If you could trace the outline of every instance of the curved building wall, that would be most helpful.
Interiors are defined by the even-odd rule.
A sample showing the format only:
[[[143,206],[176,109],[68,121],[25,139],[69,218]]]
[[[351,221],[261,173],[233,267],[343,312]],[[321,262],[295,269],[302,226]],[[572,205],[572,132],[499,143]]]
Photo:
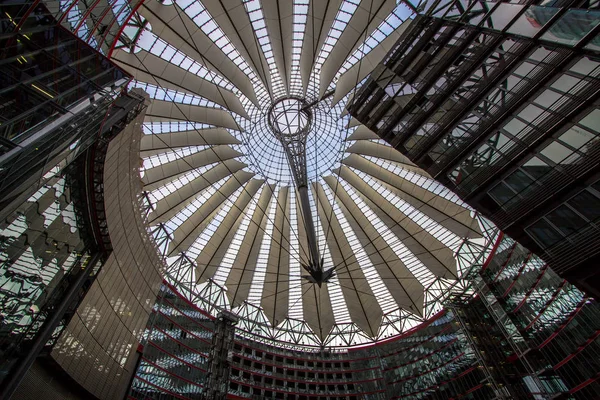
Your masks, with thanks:
[[[0,4],[0,46],[2,50],[0,74],[0,115],[0,271],[0,399],[16,388],[26,366],[34,358],[34,343],[39,340],[51,347],[52,340],[41,341],[42,334],[55,339],[65,326],[69,313],[58,313],[72,285],[85,274],[92,280],[97,268],[90,273],[85,267],[90,263],[97,263],[99,252],[90,233],[90,226],[82,217],[82,197],[77,184],[89,177],[77,167],[99,140],[109,138],[116,126],[104,123],[109,110],[131,78],[128,74],[59,25],[41,2],[22,0]],[[114,122],[127,121],[115,114]]]
[[[428,321],[400,336],[368,346],[337,352],[294,351],[237,336],[227,359],[229,364],[229,387],[227,399],[256,398],[333,400],[346,399],[444,399],[455,398],[488,399],[500,396],[513,399],[549,398],[560,395],[575,399],[597,398],[600,394],[600,341],[600,310],[597,302],[558,276],[541,260],[507,236],[500,235],[491,254],[478,275],[473,278],[473,287],[477,295],[457,296],[447,303],[447,308]],[[187,300],[172,287],[164,284],[147,331],[147,343],[140,349],[142,361],[134,379],[129,399],[163,398],[170,399],[202,399],[211,357],[211,340],[214,330],[214,318]]]
[[[401,336],[370,346],[339,352],[313,352],[288,350],[237,336],[228,357],[230,378],[227,399],[248,398],[303,399],[327,400],[353,399],[423,398],[427,396],[442,399],[457,395],[471,393],[472,398],[485,399],[494,397],[488,386],[480,383],[485,377],[479,368],[473,352],[450,313],[443,311],[427,322]],[[211,339],[215,330],[214,317],[196,307],[166,283],[162,289],[149,324],[144,345],[140,347],[141,359],[128,399],[164,398],[169,399],[198,399],[202,397],[211,355]]]
[[[135,351],[142,336],[150,313],[155,302],[162,278],[163,265],[145,229],[137,197],[140,192],[139,171],[139,144],[142,133],[141,126],[145,113],[141,112],[110,144],[105,161],[104,186],[106,217],[113,250],[77,311],[50,354],[66,372],[92,394],[101,399],[122,399],[135,368],[137,357]]]
[[[475,398],[488,398],[491,394],[487,388],[479,385],[483,375],[475,368],[476,358],[448,312],[440,312],[436,317],[400,337],[363,348],[349,350],[342,353],[329,352],[313,353],[290,351],[239,338],[233,351],[230,390],[231,395],[249,398],[317,399],[321,400],[356,399],[421,398],[429,395],[435,398],[447,398],[471,391]]]

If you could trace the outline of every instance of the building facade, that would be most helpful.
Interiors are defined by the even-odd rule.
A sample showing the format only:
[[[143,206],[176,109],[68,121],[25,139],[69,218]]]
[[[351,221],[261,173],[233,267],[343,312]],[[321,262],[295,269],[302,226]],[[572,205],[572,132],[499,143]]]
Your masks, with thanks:
[[[227,399],[256,398],[337,400],[342,399],[438,399],[461,398],[484,399],[588,399],[597,397],[600,392],[598,356],[600,352],[600,304],[557,275],[547,264],[508,236],[499,234],[492,253],[472,276],[474,293],[456,293],[440,313],[425,323],[400,336],[374,344],[340,351],[334,348],[318,349],[276,343],[238,331],[228,357],[230,378]],[[211,338],[215,330],[216,318],[193,304],[166,282],[147,329],[145,345],[139,349],[141,360],[128,399],[165,398],[200,399],[206,389],[208,366],[212,360]]]
[[[0,162],[2,166],[0,181],[2,216],[28,197],[39,184],[41,177],[57,163],[57,159],[66,158],[70,161],[92,144],[98,132],[107,137],[115,134],[111,131],[122,116],[112,111],[112,118],[107,118],[107,113],[115,99],[131,79],[130,75],[60,25],[43,4],[32,2],[2,3],[1,52],[1,99]],[[70,148],[75,142],[77,149]]]
[[[395,45],[363,85],[348,108],[352,116],[372,130],[493,222],[502,230],[550,263],[554,270],[598,297],[598,242],[600,238],[596,225],[600,204],[597,140],[600,130],[598,99],[600,84],[599,13],[590,2],[514,3],[453,2],[430,2],[397,41]]]
[[[139,119],[147,105],[144,93],[138,90],[126,92],[131,76],[64,28],[40,2],[1,3],[0,111],[0,232],[2,239],[0,246],[0,385],[2,398],[90,398],[90,392],[99,397],[101,392],[92,389],[81,374],[96,382],[109,371],[108,380],[123,375],[124,383],[102,386],[115,393],[126,389],[130,374],[119,374],[116,368],[125,368],[130,351],[141,337],[148,314],[135,309],[135,320],[140,326],[139,331],[122,321],[109,324],[110,314],[122,315],[124,309],[132,309],[132,300],[143,301],[142,293],[124,290],[115,280],[104,286],[100,297],[98,288],[115,267],[116,259],[124,260],[121,242],[115,242],[126,213],[114,206],[124,181],[116,172],[119,144],[109,151],[109,143],[122,132],[125,138],[140,130]],[[112,337],[112,346],[89,348],[94,343],[102,343],[102,338],[92,325],[99,322],[121,335]],[[93,363],[78,376],[71,358],[75,350],[77,360],[87,354]],[[98,366],[98,361],[105,352],[111,355],[116,365],[111,367],[108,359]],[[151,308],[156,294],[149,291],[144,306]],[[88,327],[86,334],[76,329],[79,325]],[[156,282],[160,284],[161,276],[157,266]],[[129,227],[121,227],[132,238]],[[81,324],[81,316],[87,314],[85,324]],[[156,263],[147,266],[161,265],[155,252]],[[127,273],[128,267],[122,264],[122,273]],[[122,299],[113,298],[118,291]],[[94,306],[88,309],[92,297]],[[145,271],[146,281],[151,277]]]

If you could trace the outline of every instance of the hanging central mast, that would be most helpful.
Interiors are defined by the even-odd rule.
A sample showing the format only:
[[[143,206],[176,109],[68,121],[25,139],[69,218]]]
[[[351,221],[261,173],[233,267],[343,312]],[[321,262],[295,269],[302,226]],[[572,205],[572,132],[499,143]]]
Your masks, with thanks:
[[[309,250],[309,265],[302,265],[311,274],[304,277],[310,281],[319,285],[328,280],[333,275],[333,268],[323,271],[323,259],[319,253],[316,233],[309,201],[307,169],[306,164],[306,140],[312,124],[312,114],[304,101],[299,98],[289,97],[276,101],[269,111],[268,122],[271,129],[284,148],[296,187],[300,203],[301,212],[304,220]]]

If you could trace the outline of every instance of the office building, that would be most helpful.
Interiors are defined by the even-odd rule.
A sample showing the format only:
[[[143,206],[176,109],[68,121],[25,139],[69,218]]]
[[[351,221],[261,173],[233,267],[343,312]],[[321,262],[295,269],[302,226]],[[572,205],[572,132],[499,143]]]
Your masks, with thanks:
[[[598,203],[598,158],[595,150],[599,126],[598,94],[600,86],[598,22],[594,3],[568,3],[578,9],[551,7],[534,3],[520,4],[498,3],[476,4],[463,8],[443,3],[432,6],[431,14],[419,16],[393,47],[360,90],[349,109],[351,114],[419,166],[506,232],[547,261],[553,269],[585,290],[598,296],[598,254],[596,242],[600,239],[596,226]]]

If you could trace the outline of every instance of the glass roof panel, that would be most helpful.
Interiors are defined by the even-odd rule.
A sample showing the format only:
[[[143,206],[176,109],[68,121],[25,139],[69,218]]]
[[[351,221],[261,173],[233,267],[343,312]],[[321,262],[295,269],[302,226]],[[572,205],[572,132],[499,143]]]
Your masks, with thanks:
[[[366,26],[370,18],[352,18],[358,10],[369,10],[360,0],[341,0],[337,9],[324,12],[317,0],[292,0],[291,14],[274,21],[261,0],[243,0],[226,10],[228,16],[241,12],[240,20],[251,22],[246,26],[220,27],[223,15],[211,15],[208,0],[162,1],[163,10],[177,12],[194,23],[154,30],[146,20],[152,0],[133,12],[128,3],[118,0],[113,8],[118,24],[128,24],[113,57],[125,51],[138,62],[147,82],[133,81],[130,86],[144,89],[157,104],[170,106],[160,117],[145,116],[141,174],[145,200],[153,211],[160,205],[165,219],[150,219],[148,228],[166,260],[168,279],[192,300],[216,314],[222,308],[232,310],[232,292],[246,293],[234,310],[241,317],[240,330],[288,346],[323,346],[344,348],[397,334],[416,325],[423,317],[415,310],[405,309],[395,300],[389,280],[380,273],[382,266],[400,274],[400,266],[386,259],[399,259],[408,271],[403,290],[415,294],[411,284],[421,287],[425,318],[439,309],[450,288],[461,285],[462,273],[481,256],[493,240],[494,230],[454,195],[412,164],[367,151],[369,145],[388,146],[380,140],[347,140],[357,128],[344,109],[360,81],[335,105],[329,92],[319,97],[322,68],[333,51],[348,44],[339,39],[346,29],[369,33],[343,52],[349,55],[328,78],[334,77],[328,89],[333,92],[340,76],[355,65],[369,73],[374,66],[364,59],[406,20],[413,17],[413,5],[398,0],[385,3],[392,11],[373,29]],[[362,297],[348,291],[348,275],[335,272],[326,281],[310,281],[310,243],[315,243],[323,270],[332,267],[338,254],[356,259],[355,266],[367,280]],[[468,217],[446,217],[458,225],[468,220],[483,233],[458,234],[423,207],[434,198],[467,212]],[[414,246],[418,232],[422,253],[445,251],[452,255],[457,277],[439,277]],[[270,315],[262,308],[268,295],[264,285],[285,281],[286,306],[273,305],[274,313],[286,316],[272,327]],[[371,335],[362,330],[360,321],[354,320],[364,302],[371,302],[383,316]],[[68,10],[66,25],[86,36],[86,17],[76,5],[61,1],[61,11]],[[217,104],[198,94],[224,90],[239,100],[237,110],[227,101]],[[318,199],[311,188],[304,198],[298,175],[304,173],[306,185],[322,187]],[[367,241],[374,239],[391,256],[377,259]],[[268,263],[274,250],[280,250],[285,262],[277,266]],[[419,187],[415,199],[406,197],[398,187]],[[202,78],[197,88],[186,84],[182,74]],[[308,39],[319,45],[314,54],[302,54]],[[323,23],[319,32],[305,32],[316,17]],[[277,196],[286,189],[289,206],[282,209]],[[410,235],[402,235],[398,225],[417,227]],[[371,226],[357,226],[357,214],[364,215]],[[272,127],[295,139],[282,141]],[[203,38],[205,49],[185,37]],[[337,222],[336,242],[332,237],[331,221]],[[235,283],[241,271],[252,279]],[[283,63],[276,54],[283,42]],[[256,48],[236,48],[251,41]],[[149,174],[162,179],[147,184]],[[318,202],[331,212],[319,212]],[[249,231],[261,240],[249,240]],[[210,134],[211,142],[201,141]]]

